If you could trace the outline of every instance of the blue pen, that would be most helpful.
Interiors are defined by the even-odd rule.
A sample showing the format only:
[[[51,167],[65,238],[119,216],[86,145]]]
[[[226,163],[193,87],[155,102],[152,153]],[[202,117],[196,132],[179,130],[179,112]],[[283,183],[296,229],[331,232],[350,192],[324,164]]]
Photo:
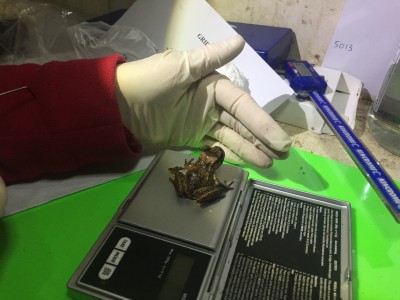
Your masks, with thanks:
[[[288,61],[286,64],[286,74],[291,86],[296,92],[307,91],[310,97],[320,114],[347,151],[347,152],[369,182],[377,192],[396,220],[400,223],[400,193],[399,189],[390,177],[371,154],[365,146],[357,137],[324,95],[327,82],[323,83],[323,77],[319,76],[309,63],[302,61]],[[304,76],[304,81],[300,78]]]

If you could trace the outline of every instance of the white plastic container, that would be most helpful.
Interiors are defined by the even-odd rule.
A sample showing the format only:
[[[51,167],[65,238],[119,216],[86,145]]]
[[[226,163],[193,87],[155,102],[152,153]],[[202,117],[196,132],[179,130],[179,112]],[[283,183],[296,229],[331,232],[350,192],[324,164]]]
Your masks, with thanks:
[[[368,120],[369,130],[376,140],[382,147],[396,155],[400,156],[400,64],[398,63],[392,65],[389,70],[377,98],[368,115]]]

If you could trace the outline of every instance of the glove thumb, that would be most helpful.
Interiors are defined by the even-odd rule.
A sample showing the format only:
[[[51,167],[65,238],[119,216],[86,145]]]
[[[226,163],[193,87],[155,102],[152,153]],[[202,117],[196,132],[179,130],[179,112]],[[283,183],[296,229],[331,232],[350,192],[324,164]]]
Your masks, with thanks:
[[[244,39],[240,35],[236,35],[232,37],[217,43],[209,44],[204,47],[194,49],[187,51],[187,57],[189,64],[190,68],[190,72],[194,81],[195,81],[210,73],[226,64],[231,61],[240,54],[245,45]]]

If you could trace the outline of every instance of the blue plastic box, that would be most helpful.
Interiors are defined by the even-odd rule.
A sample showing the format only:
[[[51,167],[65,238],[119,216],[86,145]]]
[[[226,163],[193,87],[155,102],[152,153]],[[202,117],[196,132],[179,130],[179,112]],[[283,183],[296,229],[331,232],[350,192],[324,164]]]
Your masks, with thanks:
[[[245,40],[272,68],[277,68],[283,60],[287,59],[291,46],[293,34],[292,30],[288,28],[276,27],[260,25],[231,22],[229,20],[229,23]]]

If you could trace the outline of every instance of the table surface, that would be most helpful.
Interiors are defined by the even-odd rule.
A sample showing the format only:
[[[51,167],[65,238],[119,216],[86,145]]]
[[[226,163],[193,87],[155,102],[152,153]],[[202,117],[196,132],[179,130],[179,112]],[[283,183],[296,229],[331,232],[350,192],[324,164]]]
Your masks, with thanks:
[[[142,171],[52,201],[43,205],[0,219],[0,299],[72,299],[66,286],[70,277],[130,191],[142,175]],[[249,171],[250,177],[285,186],[350,202],[352,215],[353,299],[400,299],[400,286],[397,279],[400,271],[400,227],[358,169],[354,167],[301,150],[293,148],[290,157],[286,160],[276,162],[273,167],[266,169],[244,168]]]

